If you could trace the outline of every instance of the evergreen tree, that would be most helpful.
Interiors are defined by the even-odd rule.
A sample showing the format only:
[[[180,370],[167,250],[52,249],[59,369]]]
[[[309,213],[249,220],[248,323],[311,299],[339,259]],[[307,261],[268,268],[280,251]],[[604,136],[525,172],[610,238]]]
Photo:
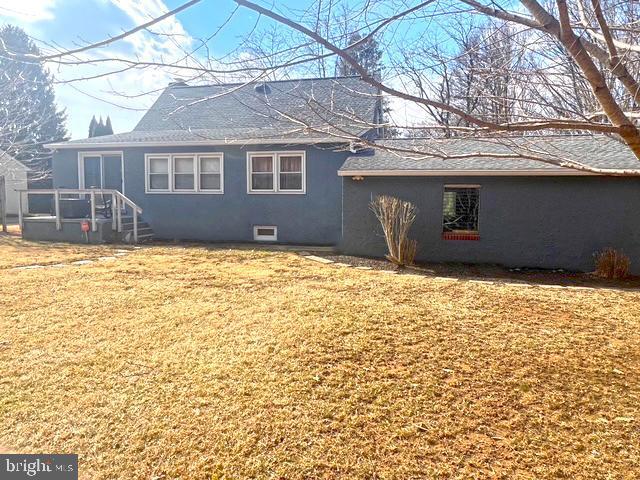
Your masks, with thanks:
[[[347,50],[362,67],[372,76],[377,79],[381,79],[382,73],[382,51],[375,37],[373,37],[358,45]],[[336,68],[338,76],[353,76],[359,74],[352,66],[339,57],[337,61]],[[380,104],[380,108],[378,120],[379,123],[386,123],[391,109],[387,100],[383,99]],[[384,127],[380,129],[380,134],[386,138],[396,137],[399,133],[397,130]],[[363,38],[358,32],[350,34],[348,45],[351,45],[359,41]]]
[[[369,74],[376,78],[380,78],[382,71],[381,58],[382,60],[382,51],[379,47],[377,40],[373,37],[357,46],[346,50]],[[337,76],[348,76],[359,75],[352,66],[339,57],[337,64]],[[351,45],[359,41],[363,38],[358,32],[350,34],[348,44]]]
[[[113,134],[113,130],[110,118],[111,117],[107,116],[105,127],[105,135],[109,135]]]
[[[102,117],[101,115],[99,118],[99,121],[95,131],[95,136],[103,136],[104,134],[104,128],[105,128]]]
[[[105,123],[100,115],[99,121],[96,121],[95,114],[90,122],[89,133],[89,137],[95,137],[113,134],[113,130],[110,118],[108,115]]]
[[[65,125],[66,116],[64,110],[57,110],[51,76],[41,63],[30,63],[13,59],[8,55],[0,55],[0,148],[24,163],[32,169],[32,180],[40,180],[49,176],[50,168],[51,154],[43,144],[65,140],[67,136]],[[0,26],[0,48],[10,53],[40,55],[39,50],[22,29],[11,25]]]
[[[97,122],[94,114],[90,122],[89,128],[89,132],[88,137],[91,138],[96,136],[95,133],[96,128],[97,126]]]

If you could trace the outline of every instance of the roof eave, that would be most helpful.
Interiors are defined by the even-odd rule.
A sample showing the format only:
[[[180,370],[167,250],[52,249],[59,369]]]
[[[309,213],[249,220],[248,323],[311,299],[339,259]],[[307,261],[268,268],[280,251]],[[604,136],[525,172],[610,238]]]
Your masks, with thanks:
[[[90,148],[121,148],[146,147],[206,146],[249,145],[271,144],[270,145],[276,144],[280,145],[289,144],[308,144],[347,143],[346,141],[335,137],[327,137],[323,138],[276,139],[263,139],[249,140],[245,139],[237,140],[226,139],[218,140],[186,141],[166,141],[162,142],[158,141],[140,142],[115,142],[73,143],[69,142],[45,144],[44,147],[53,150],[69,149]]]
[[[601,174],[586,171],[582,171],[565,168],[555,168],[553,169],[533,169],[475,170],[339,170],[338,175],[344,177],[388,176],[459,176],[601,176]]]

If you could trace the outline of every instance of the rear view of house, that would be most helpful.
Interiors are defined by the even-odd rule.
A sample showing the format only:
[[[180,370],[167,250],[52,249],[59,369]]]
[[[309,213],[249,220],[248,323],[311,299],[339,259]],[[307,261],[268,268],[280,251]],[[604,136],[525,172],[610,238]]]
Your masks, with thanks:
[[[341,240],[341,180],[336,174],[348,154],[348,137],[375,136],[380,112],[380,103],[376,90],[356,78],[272,82],[267,84],[195,86],[177,83],[168,87],[132,132],[54,144],[53,179],[55,187],[78,188],[96,187],[120,190],[143,210],[142,217],[152,228],[156,238],[243,242],[268,240],[286,243],[336,245]]]
[[[290,244],[329,245],[349,254],[383,256],[385,243],[368,203],[377,195],[390,194],[415,203],[420,213],[410,235],[419,241],[418,261],[497,263],[502,265],[589,270],[593,265],[593,252],[608,246],[622,248],[631,258],[640,260],[640,178],[614,177],[559,167],[535,160],[505,159],[505,153],[528,149],[602,168],[636,168],[637,160],[625,146],[607,137],[529,137],[493,139],[381,140],[381,102],[377,90],[358,78],[348,77],[205,86],[170,85],[131,132],[53,144],[53,179],[55,188],[76,190],[99,189],[120,194],[142,214],[133,216],[156,238],[221,242],[274,242]],[[24,236],[31,238],[53,238],[75,241],[105,241],[117,221],[93,219],[90,233],[66,216],[54,230],[36,224],[37,220],[25,219]],[[447,152],[457,160],[434,160],[433,152]]]

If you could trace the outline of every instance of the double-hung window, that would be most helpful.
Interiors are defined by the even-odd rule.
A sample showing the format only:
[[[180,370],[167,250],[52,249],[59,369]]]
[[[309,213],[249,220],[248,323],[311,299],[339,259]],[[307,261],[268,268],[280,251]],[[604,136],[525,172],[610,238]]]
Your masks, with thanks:
[[[205,153],[201,154],[147,154],[146,159],[146,173],[147,177],[146,188],[147,193],[223,193],[223,155],[219,153]]]
[[[275,167],[275,155],[271,154],[272,155],[254,155],[250,156],[250,172],[251,170],[250,187],[250,191],[275,191],[275,183],[274,179]]]
[[[148,156],[147,160],[148,186],[148,190],[153,191],[169,191],[169,169],[170,157],[166,156]]]
[[[445,185],[443,197],[443,238],[450,240],[479,240],[479,207],[480,187],[476,185]]]
[[[303,159],[302,155],[279,155],[279,187],[280,191],[302,191],[303,171]]]
[[[222,155],[203,155],[198,157],[198,162],[199,176],[198,178],[200,191],[220,191],[222,187]]]
[[[191,191],[195,190],[195,177],[194,173],[195,163],[195,158],[192,156],[173,156],[173,187],[175,191]]]
[[[248,172],[248,193],[305,193],[305,157],[304,152],[255,152],[248,154],[247,168]]]

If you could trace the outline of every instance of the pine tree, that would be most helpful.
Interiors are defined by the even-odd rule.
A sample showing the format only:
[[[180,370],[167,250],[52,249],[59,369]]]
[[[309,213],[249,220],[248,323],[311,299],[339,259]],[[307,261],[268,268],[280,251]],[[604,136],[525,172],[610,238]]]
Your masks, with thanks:
[[[347,52],[372,76],[376,78],[381,78],[382,68],[381,62],[382,58],[382,52],[376,39],[373,37],[357,46],[347,49]],[[352,66],[339,57],[336,65],[338,76],[348,76],[359,75]],[[358,32],[350,34],[348,44],[351,45],[359,41],[363,38]]]
[[[109,135],[113,134],[113,130],[110,118],[111,117],[107,116],[105,127],[105,135]]]
[[[89,137],[95,137],[113,134],[113,130],[110,118],[108,115],[105,123],[100,115],[98,122],[96,120],[94,115],[90,123],[89,132]]]
[[[95,136],[100,136],[104,135],[104,125],[103,120],[101,115],[99,118],[98,124],[95,131]]]
[[[373,37],[355,47],[347,49],[348,53],[367,71],[367,73],[377,79],[381,79],[382,73],[382,52],[375,37]],[[359,74],[352,66],[339,57],[336,64],[337,76],[353,76]],[[389,114],[391,109],[386,98],[380,101],[379,109],[378,123],[386,123]],[[386,138],[396,137],[399,133],[397,130],[384,127],[380,129],[380,134]],[[350,34],[348,45],[352,45],[364,38],[357,32]]]
[[[64,111],[57,109],[51,76],[41,63],[30,63],[13,59],[8,55],[0,55],[0,148],[24,163],[32,169],[32,181],[49,177],[51,157],[50,151],[45,148],[43,144],[65,140],[67,136],[65,125],[66,116]],[[39,50],[22,29],[11,25],[0,27],[1,48],[5,48],[9,53],[40,55]]]
[[[96,128],[97,126],[97,122],[95,116],[96,115],[93,115],[89,125],[89,132],[88,137],[91,138],[96,136],[95,133]]]

